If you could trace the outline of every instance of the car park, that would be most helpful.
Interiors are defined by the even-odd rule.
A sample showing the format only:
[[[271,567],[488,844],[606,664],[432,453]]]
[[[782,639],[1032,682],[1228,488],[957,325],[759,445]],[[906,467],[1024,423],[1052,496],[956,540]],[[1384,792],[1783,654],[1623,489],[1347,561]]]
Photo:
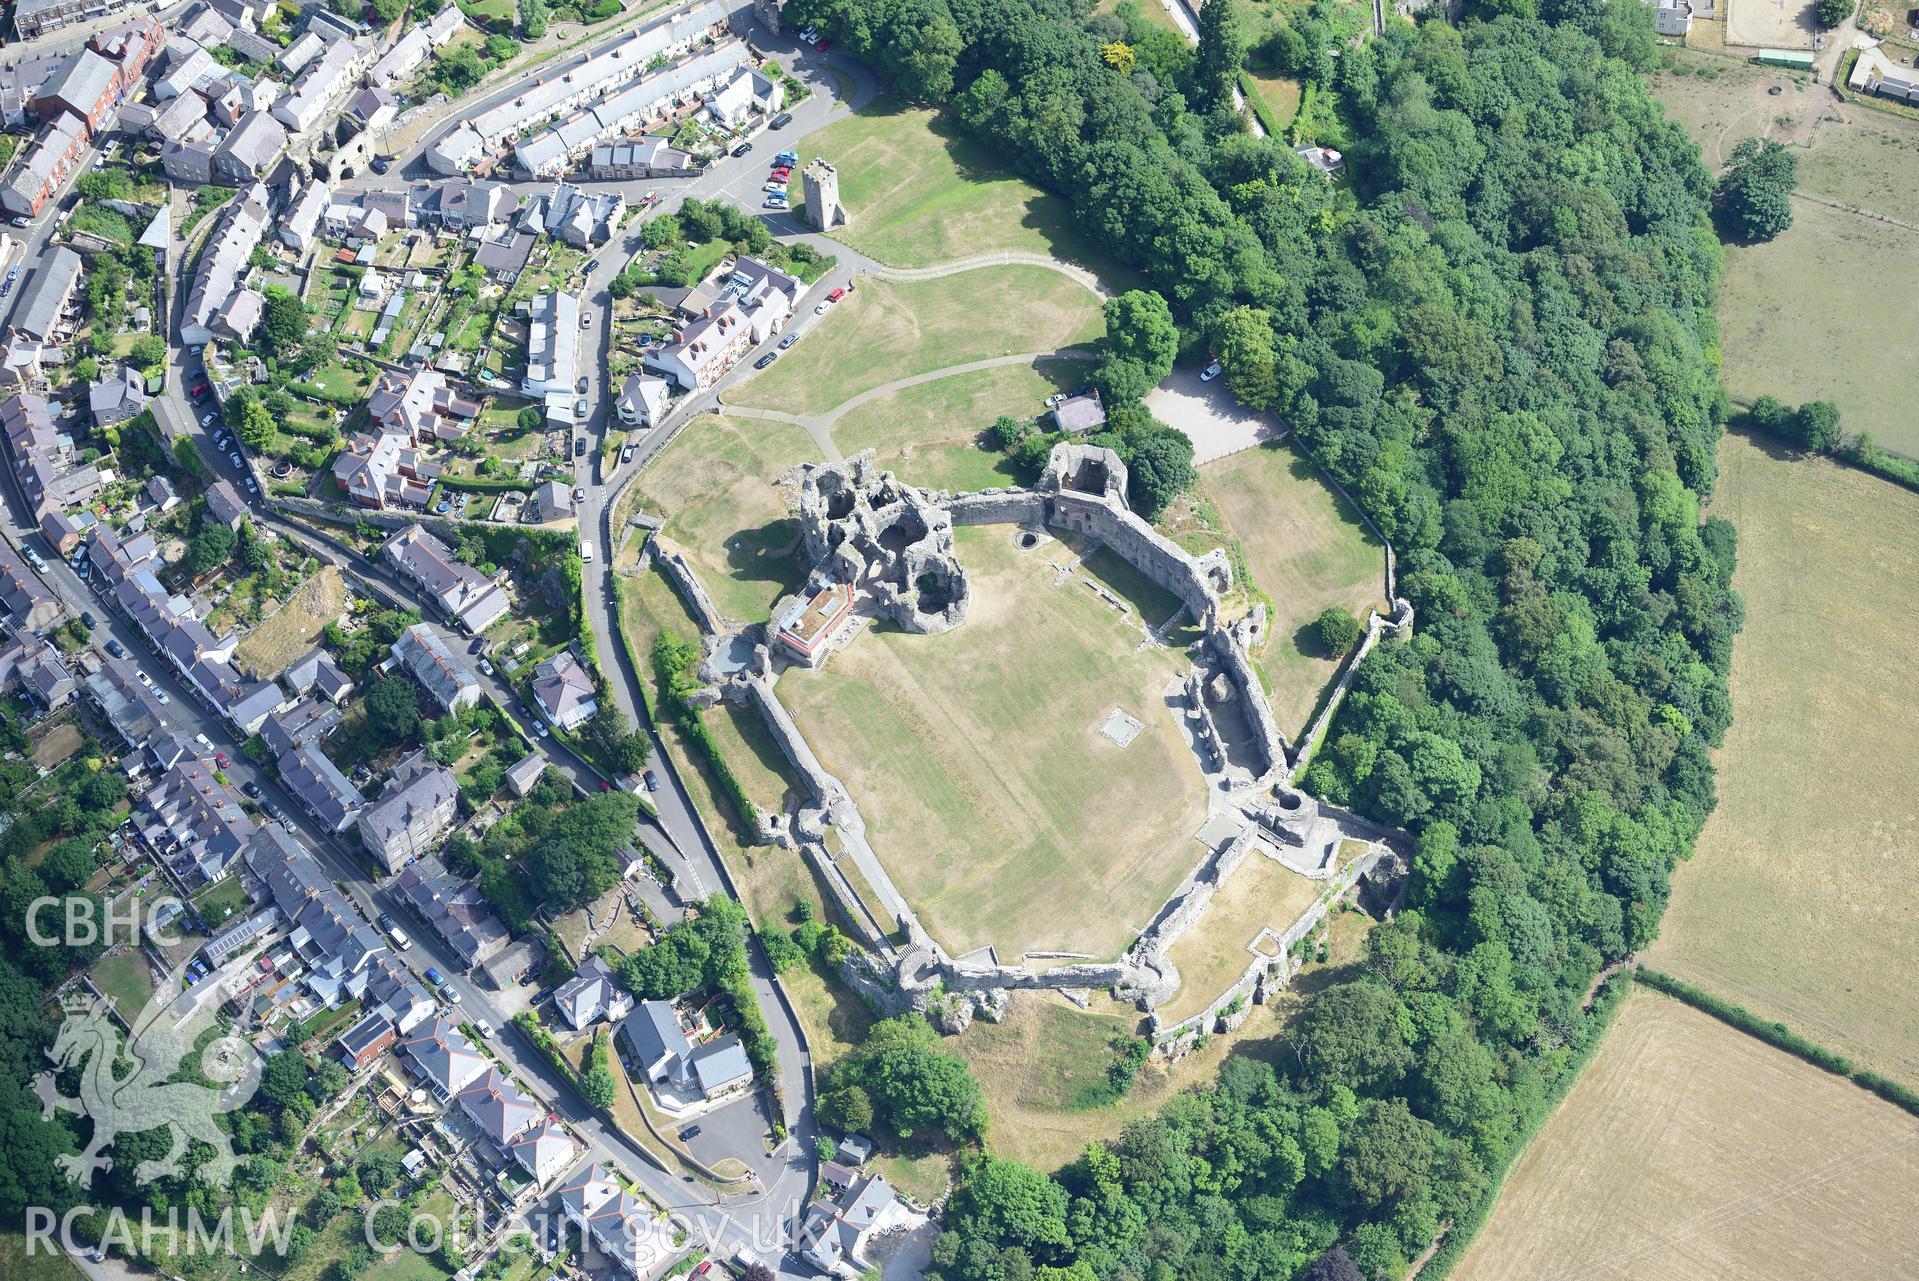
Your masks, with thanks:
[[[777,351],[772,352],[768,352],[763,355],[754,362],[755,369],[764,369],[773,363],[778,357]]]

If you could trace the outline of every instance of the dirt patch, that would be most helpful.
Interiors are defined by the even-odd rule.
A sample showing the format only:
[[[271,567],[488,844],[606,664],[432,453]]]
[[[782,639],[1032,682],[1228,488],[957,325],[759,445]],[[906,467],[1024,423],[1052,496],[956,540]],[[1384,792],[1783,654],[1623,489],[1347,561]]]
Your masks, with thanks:
[[[1793,50],[1812,49],[1814,35],[1819,29],[1811,0],[1729,0],[1726,22],[1726,44]]]

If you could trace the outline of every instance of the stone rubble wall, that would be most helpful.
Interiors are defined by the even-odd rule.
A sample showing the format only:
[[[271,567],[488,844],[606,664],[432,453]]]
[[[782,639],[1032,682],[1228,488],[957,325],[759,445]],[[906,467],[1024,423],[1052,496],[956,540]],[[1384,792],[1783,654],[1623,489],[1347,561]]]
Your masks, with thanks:
[[[1384,634],[1390,632],[1397,636],[1410,635],[1413,627],[1413,609],[1409,601],[1399,598],[1394,600],[1394,611],[1389,619],[1375,612],[1369,614],[1365,636],[1342,670],[1331,695],[1295,750],[1287,776],[1289,782],[1307,767],[1330,726],[1332,720],[1355,678],[1361,664]]]
[[[1043,525],[1046,521],[1047,504],[1044,498],[1030,491],[1009,489],[990,489],[956,496],[944,501],[955,525],[993,524],[998,523],[1032,526]]]
[[[1284,737],[1249,655],[1230,632],[1216,627],[1208,636],[1208,648],[1224,670],[1237,691],[1258,749],[1264,757],[1262,776],[1284,768],[1287,760]]]
[[[820,763],[789,712],[777,697],[770,682],[762,678],[742,682],[747,697],[757,709],[768,729],[793,767],[799,772],[815,805],[825,805],[840,788],[838,782]]]
[[[1101,542],[1185,604],[1203,628],[1210,628],[1217,611],[1220,590],[1230,589],[1230,569],[1223,550],[1217,549],[1197,559],[1173,543],[1116,500],[1063,492],[1054,498],[1047,516],[1050,524],[1083,533]]]
[[[718,609],[704,588],[690,564],[677,548],[656,537],[652,540],[658,565],[673,582],[681,597],[690,607],[703,633],[709,636],[716,636],[725,629]]]

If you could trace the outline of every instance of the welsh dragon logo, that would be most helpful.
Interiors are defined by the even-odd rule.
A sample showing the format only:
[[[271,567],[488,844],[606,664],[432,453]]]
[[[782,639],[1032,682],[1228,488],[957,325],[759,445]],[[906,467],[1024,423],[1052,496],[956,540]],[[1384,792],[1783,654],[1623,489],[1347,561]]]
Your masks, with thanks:
[[[63,998],[64,1021],[47,1055],[57,1068],[37,1075],[34,1086],[48,1120],[60,1109],[90,1119],[93,1131],[84,1151],[55,1158],[62,1172],[80,1187],[90,1187],[96,1171],[113,1168],[107,1153],[119,1136],[166,1127],[172,1144],[165,1158],[143,1161],[134,1169],[137,1186],[164,1176],[179,1176],[190,1139],[212,1146],[216,1155],[199,1166],[198,1174],[214,1187],[229,1184],[237,1163],[229,1137],[214,1118],[245,1105],[259,1085],[261,1065],[258,1053],[245,1039],[228,1031],[200,1044],[216,1023],[218,976],[211,976],[193,988],[183,985],[183,965],[155,993],[124,1040],[105,1000],[82,995]],[[78,1096],[59,1094],[56,1072],[79,1067]],[[199,1076],[215,1084],[179,1079],[182,1064],[197,1047]]]

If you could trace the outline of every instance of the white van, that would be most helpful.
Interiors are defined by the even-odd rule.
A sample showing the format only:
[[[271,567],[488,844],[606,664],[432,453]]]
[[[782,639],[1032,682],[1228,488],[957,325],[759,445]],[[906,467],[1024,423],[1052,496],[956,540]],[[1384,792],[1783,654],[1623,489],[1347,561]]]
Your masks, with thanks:
[[[592,548],[590,544],[583,542],[580,545],[580,554],[583,562],[591,562],[593,558]]]
[[[396,926],[389,930],[389,936],[396,948],[403,951],[408,950],[412,946],[410,938],[403,929]]]

